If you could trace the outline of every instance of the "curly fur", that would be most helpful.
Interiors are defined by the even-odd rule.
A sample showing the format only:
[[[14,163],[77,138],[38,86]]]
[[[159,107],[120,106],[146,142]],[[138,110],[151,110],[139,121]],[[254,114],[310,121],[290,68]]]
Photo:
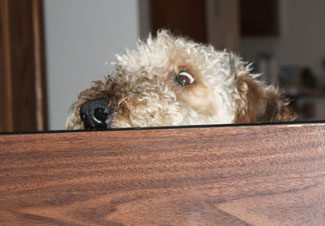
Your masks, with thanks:
[[[72,111],[66,122],[66,129],[80,129],[84,128],[79,115],[80,106],[87,101],[102,97],[109,97],[109,104],[114,104],[117,109],[111,121],[107,123],[109,127],[141,127],[187,125],[200,124],[217,124],[263,122],[284,121],[293,120],[295,115],[289,107],[288,102],[280,91],[273,87],[265,85],[256,79],[258,75],[251,73],[251,68],[237,56],[230,52],[224,51],[216,51],[212,46],[199,44],[183,37],[176,37],[163,30],[158,33],[156,38],[149,37],[146,42],[139,41],[137,48],[116,56],[116,60],[112,64],[115,69],[113,74],[109,76],[103,81],[95,81],[91,87],[81,92],[77,100],[72,106]],[[188,86],[181,86],[175,82],[175,76],[181,71],[186,71],[195,77],[195,83]]]

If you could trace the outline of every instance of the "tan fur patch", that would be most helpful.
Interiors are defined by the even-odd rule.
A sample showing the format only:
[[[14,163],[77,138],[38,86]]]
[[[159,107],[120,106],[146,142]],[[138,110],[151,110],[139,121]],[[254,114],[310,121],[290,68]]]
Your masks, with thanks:
[[[204,84],[200,70],[196,66],[195,68],[195,63],[190,63],[189,60],[190,57],[185,54],[183,51],[173,50],[169,60],[172,70],[170,73],[171,77],[175,77],[175,75],[182,71],[186,71],[194,77],[195,81],[193,84],[183,87],[175,83],[173,78],[172,79],[175,84],[173,84],[175,92],[178,94],[178,98],[186,102],[197,111],[211,115],[213,114],[215,110],[211,100],[211,90]]]
[[[281,121],[285,121],[294,120],[296,116],[293,111],[288,105],[288,102],[281,92],[273,87],[269,87],[258,81],[246,74],[240,74],[237,78],[237,88],[240,94],[241,99],[237,100],[236,106],[237,105],[236,123],[268,122]]]

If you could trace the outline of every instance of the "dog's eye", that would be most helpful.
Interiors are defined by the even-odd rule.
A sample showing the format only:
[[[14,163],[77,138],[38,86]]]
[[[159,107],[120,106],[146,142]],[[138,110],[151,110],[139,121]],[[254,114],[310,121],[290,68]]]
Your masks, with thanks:
[[[193,76],[187,72],[183,71],[180,72],[180,73],[176,75],[176,82],[181,85],[184,86],[186,86],[192,84],[195,80]]]

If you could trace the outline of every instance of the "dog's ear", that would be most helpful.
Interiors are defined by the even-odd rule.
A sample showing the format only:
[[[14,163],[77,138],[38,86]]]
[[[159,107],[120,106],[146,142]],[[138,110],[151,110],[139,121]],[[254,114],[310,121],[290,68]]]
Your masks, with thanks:
[[[235,123],[243,123],[266,122],[271,122],[290,121],[295,119],[296,115],[294,111],[288,106],[289,102],[279,90],[271,86],[267,86],[253,78],[252,76],[247,73],[240,73],[236,79],[236,83],[240,98],[236,102],[237,111],[235,121]]]

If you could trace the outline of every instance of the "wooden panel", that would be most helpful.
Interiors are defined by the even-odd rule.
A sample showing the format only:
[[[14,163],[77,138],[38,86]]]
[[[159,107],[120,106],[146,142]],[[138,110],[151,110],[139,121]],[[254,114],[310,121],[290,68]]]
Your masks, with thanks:
[[[262,0],[264,1],[256,0],[240,0],[241,29],[241,33],[243,37],[256,36],[277,36],[279,33],[279,18],[278,0]]]
[[[8,0],[0,0],[0,106],[1,104],[0,113],[0,131],[13,131],[12,104],[11,86],[10,72],[10,52],[9,41],[10,43],[9,30],[9,23]]]
[[[168,29],[179,34],[185,35],[199,42],[207,43],[207,33],[206,29],[207,25],[206,5],[206,1],[198,0],[163,0],[165,1],[157,0],[149,0],[150,5],[151,23],[151,27],[154,34],[156,31],[163,28]]]
[[[311,124],[266,125],[262,126],[242,126],[133,130],[90,132],[52,133],[9,135],[0,135],[0,225],[7,225],[323,225],[325,221],[325,123]]]
[[[0,54],[0,88],[1,102],[2,110],[0,111],[1,125],[1,130],[9,131],[32,130],[41,130],[46,129],[47,120],[46,119],[46,96],[44,68],[42,22],[42,0],[0,0],[0,36],[0,45],[1,49]]]

